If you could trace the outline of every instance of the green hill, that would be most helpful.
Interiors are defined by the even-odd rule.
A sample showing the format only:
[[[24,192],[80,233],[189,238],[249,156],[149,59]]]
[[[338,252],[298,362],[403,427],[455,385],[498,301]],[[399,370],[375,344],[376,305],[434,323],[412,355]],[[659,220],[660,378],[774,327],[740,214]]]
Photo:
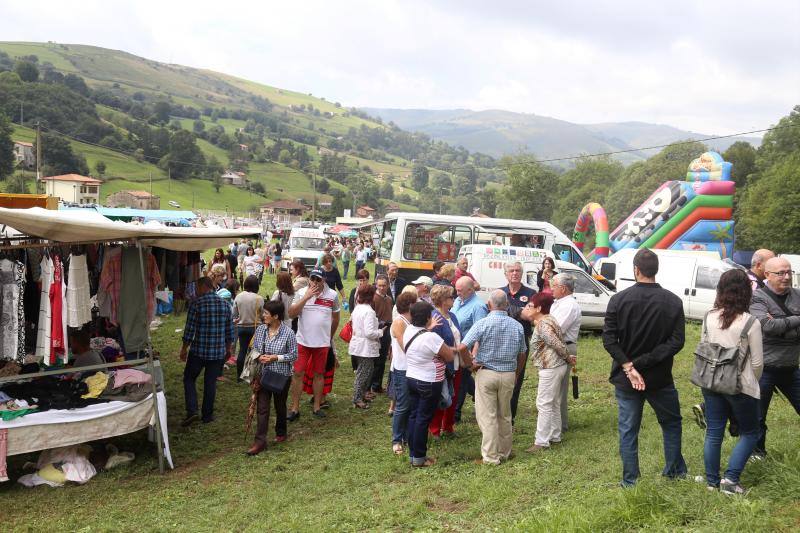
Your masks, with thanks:
[[[157,157],[133,153],[141,138],[141,128],[168,128],[170,133],[182,129],[195,132],[197,146],[205,158],[213,155],[225,168],[237,164],[230,160],[233,145],[248,144],[246,171],[251,184],[261,184],[265,190],[262,196],[224,185],[216,197],[199,192],[204,187],[211,187],[211,182],[192,178],[172,192],[181,204],[191,205],[191,195],[182,186],[201,187],[195,194],[195,207],[219,209],[222,205],[241,202],[244,207],[271,199],[312,199],[311,175],[316,167],[320,169],[319,179],[327,178],[328,194],[317,194],[319,201],[332,201],[331,193],[341,191],[343,205],[350,206],[353,199],[348,183],[350,176],[363,175],[375,185],[373,189],[359,185],[354,192],[359,202],[376,206],[391,201],[411,210],[419,194],[409,186],[414,164],[452,177],[455,166],[475,163],[471,155],[420,135],[408,133],[354,109],[307,94],[278,88],[207,70],[156,62],[121,51],[83,45],[44,43],[0,42],[0,53],[13,61],[31,60],[39,67],[41,84],[57,84],[66,76],[78,76],[85,84],[84,96],[90,100],[95,110],[61,123],[57,133],[68,137],[75,152],[84,156],[91,170],[98,160],[107,164],[104,176],[109,182],[103,193],[136,186],[153,176],[154,190],[163,195],[161,180],[166,177]],[[5,101],[0,93],[0,109],[18,123],[19,102],[25,104],[25,125],[29,127],[37,120],[50,127],[27,102]],[[82,120],[96,121],[106,131],[95,138],[85,136],[78,122]],[[344,167],[327,175],[321,160],[334,154],[343,159]],[[32,130],[19,127],[14,135],[21,140],[32,140]],[[161,120],[154,120],[156,107],[166,104],[169,114]],[[291,149],[288,157],[283,157],[282,147]],[[210,178],[198,170],[196,178]],[[303,151],[299,158],[291,150]]]

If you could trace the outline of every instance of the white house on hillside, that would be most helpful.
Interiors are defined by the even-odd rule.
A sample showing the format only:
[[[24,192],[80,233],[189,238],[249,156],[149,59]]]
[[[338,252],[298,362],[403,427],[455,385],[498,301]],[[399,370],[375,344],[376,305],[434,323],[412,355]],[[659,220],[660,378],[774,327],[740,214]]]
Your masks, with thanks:
[[[230,185],[238,186],[242,186],[246,185],[247,181],[246,174],[242,172],[239,172],[228,170],[221,177],[224,183]]]
[[[57,197],[60,201],[81,204],[99,204],[101,180],[75,174],[65,174],[67,175],[51,176],[42,178],[45,188],[45,193],[51,196]]]

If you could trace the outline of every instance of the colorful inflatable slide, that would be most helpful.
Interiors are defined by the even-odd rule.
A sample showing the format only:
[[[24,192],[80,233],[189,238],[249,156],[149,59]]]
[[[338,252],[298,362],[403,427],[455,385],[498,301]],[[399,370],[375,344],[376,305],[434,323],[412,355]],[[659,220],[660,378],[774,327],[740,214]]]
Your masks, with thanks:
[[[587,257],[593,261],[624,248],[638,248],[642,247],[660,249],[718,251],[722,258],[729,257],[733,250],[734,233],[733,206],[735,184],[731,179],[731,163],[725,162],[717,152],[706,152],[690,164],[685,181],[668,181],[661,185],[644,203],[610,234],[607,216],[603,208],[597,203],[591,203],[584,207],[575,226],[573,241],[579,249],[583,249],[587,232],[593,223],[596,236],[596,247]]]

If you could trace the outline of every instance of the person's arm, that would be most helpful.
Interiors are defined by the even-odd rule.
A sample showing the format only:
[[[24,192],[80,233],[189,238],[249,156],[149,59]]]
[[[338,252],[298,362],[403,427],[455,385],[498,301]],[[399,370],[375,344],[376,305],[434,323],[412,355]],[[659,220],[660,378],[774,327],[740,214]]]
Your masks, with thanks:
[[[487,306],[482,303],[476,307],[473,313],[473,325],[482,319],[488,316],[489,312]]]
[[[635,366],[639,369],[643,369],[650,368],[659,364],[665,360],[674,357],[683,347],[685,343],[685,320],[682,306],[681,306],[672,328],[672,331],[668,339],[663,343],[656,345],[651,351],[636,358]]]
[[[750,313],[760,321],[761,325],[762,334],[770,336],[782,336],[793,333],[795,337],[800,335],[800,316],[781,317],[775,318],[773,313],[770,313],[770,308],[771,298],[762,291],[759,290],[754,293],[750,308]]]
[[[298,356],[298,347],[296,339],[294,332],[291,332],[287,340],[286,347],[286,353],[282,354],[277,354],[277,358],[276,360],[280,362],[293,363],[297,360]]]
[[[190,303],[187,313],[186,323],[184,329],[183,342],[179,357],[181,361],[186,361],[189,348],[196,334],[197,322],[197,318],[196,305]]]
[[[320,291],[319,289],[314,290],[310,284],[304,291],[303,296],[299,295],[294,299],[292,304],[289,309],[288,315],[291,319],[298,317],[301,313],[304,307],[309,300],[319,295]]]
[[[231,313],[231,311],[226,304],[224,313],[225,313],[226,324],[227,324],[225,332],[226,340],[226,354],[227,358],[231,357],[233,353],[233,347],[235,340],[233,323]]]
[[[341,311],[337,310],[332,313],[331,333],[330,331],[331,338],[333,338],[335,334],[339,324],[340,320],[340,312]]]
[[[630,358],[626,355],[619,343],[618,323],[617,298],[612,297],[607,306],[602,336],[603,345],[605,349],[618,364],[623,365],[631,362]]]
[[[340,294],[342,299],[344,298],[344,287],[342,282],[341,275],[338,269],[334,269],[335,273],[335,285],[337,290]]]
[[[473,358],[471,352],[472,347],[479,341],[479,332],[480,328],[478,324],[474,324],[467,333],[456,349],[466,366],[468,362],[472,362]]]
[[[240,297],[239,299],[239,295],[237,295],[233,302],[233,306],[232,319],[234,322],[238,323],[240,319],[239,303]]]
[[[763,372],[763,338],[760,321],[756,320],[748,333],[748,341],[750,349],[750,364],[756,379],[759,380]]]
[[[384,329],[379,328],[379,322],[376,315],[374,311],[372,312],[368,312],[363,319],[365,334],[366,337],[372,340],[378,340],[382,338]]]

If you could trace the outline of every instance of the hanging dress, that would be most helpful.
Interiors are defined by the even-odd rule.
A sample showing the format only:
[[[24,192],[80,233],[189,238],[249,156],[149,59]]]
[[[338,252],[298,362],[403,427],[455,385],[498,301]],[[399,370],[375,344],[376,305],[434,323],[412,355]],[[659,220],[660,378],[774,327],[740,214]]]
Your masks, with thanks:
[[[41,282],[40,303],[37,338],[36,351],[36,356],[46,364],[50,365],[50,350],[52,319],[50,299],[50,289],[53,282],[53,262],[49,256],[44,255],[40,263],[41,276],[40,278]]]
[[[3,258],[0,263],[0,359],[22,362],[25,357],[24,297],[25,271],[24,264]]]
[[[51,336],[50,345],[49,364],[58,364],[59,360],[66,364],[68,356],[67,325],[65,294],[66,288],[64,283],[63,266],[60,257],[56,255],[53,260],[54,271],[53,278],[53,282],[50,287],[51,323]]]
[[[67,313],[67,323],[69,327],[79,328],[92,320],[88,268],[87,266],[86,255],[71,255],[69,263],[69,276],[66,295]]]

